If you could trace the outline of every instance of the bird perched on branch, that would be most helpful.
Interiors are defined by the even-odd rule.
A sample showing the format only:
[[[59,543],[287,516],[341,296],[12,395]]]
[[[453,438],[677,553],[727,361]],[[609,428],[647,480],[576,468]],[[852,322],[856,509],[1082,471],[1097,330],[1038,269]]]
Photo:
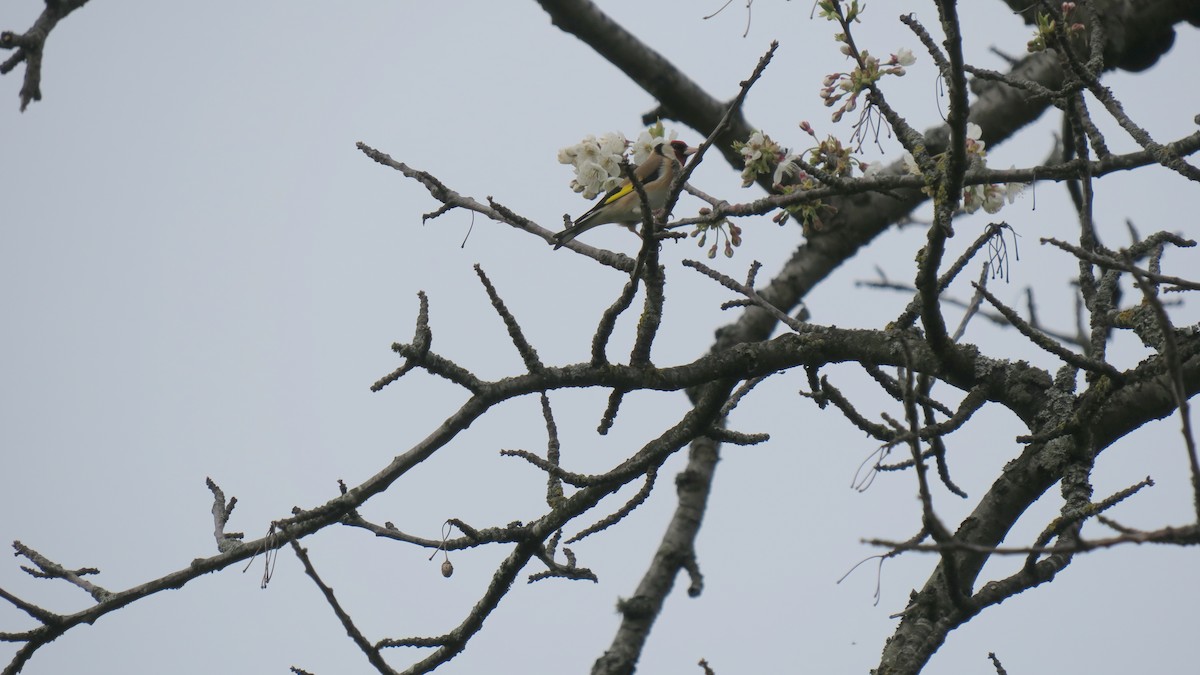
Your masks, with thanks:
[[[620,185],[606,194],[587,212],[575,220],[572,225],[554,235],[556,250],[579,235],[599,225],[611,223],[618,223],[631,227],[642,220],[642,202],[632,183],[626,178]],[[634,170],[634,174],[642,185],[652,211],[662,209],[665,205],[670,185],[676,173],[686,162],[688,156],[696,152],[697,148],[691,147],[682,141],[676,140],[657,145],[652,153]]]

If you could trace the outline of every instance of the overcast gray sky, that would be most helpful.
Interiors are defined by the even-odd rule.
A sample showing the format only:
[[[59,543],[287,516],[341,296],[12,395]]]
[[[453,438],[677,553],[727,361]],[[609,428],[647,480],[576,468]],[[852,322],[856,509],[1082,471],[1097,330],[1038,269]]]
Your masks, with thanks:
[[[374,395],[368,385],[398,365],[388,345],[411,339],[420,288],[430,296],[434,349],[493,379],[523,369],[471,268],[481,263],[547,364],[586,361],[595,323],[625,280],[579,256],[493,222],[456,212],[422,225],[420,215],[438,206],[421,187],[368,160],[353,145],[362,140],[480,200],[488,195],[548,228],[585,209],[555,151],[590,134],[618,131],[633,139],[654,101],[589,49],[554,27],[534,2],[93,2],[61,23],[48,41],[41,101],[18,113],[19,73],[0,78],[0,194],[2,198],[0,377],[0,541],[20,540],[66,566],[98,566],[97,584],[121,590],[215,553],[206,475],[240,500],[230,527],[260,537],[271,520],[334,497],[338,478],[357,484],[428,433],[464,400],[460,390],[418,372]],[[875,443],[796,395],[803,377],[768,381],[733,419],[737,429],[773,434],[765,447],[725,448],[698,551],[708,587],[698,600],[676,592],[656,626],[638,672],[688,673],[702,656],[719,672],[863,672],[874,666],[911,589],[923,583],[935,560],[914,554],[886,563],[877,607],[873,563],[835,581],[872,551],[861,537],[909,538],[920,526],[912,475],[890,474],[861,495],[848,486]],[[291,664],[321,674],[371,672],[291,553],[283,553],[269,589],[258,589],[261,568],[226,570],[74,630],[37,654],[24,672],[284,672]],[[1052,584],[1011,600],[953,633],[926,673],[986,673],[994,650],[1012,673],[1177,671],[1194,663],[1195,551],[1128,547],[1085,556]],[[809,20],[810,2],[755,2],[748,37],[740,2],[708,21],[713,2],[603,2],[602,7],[719,98],[731,98],[773,38],[782,46],[746,104],[747,118],[787,146],[805,147],[800,121],[842,136],[816,94],[825,73],[847,68],[825,22]],[[622,526],[573,547],[602,583],[555,581],[516,587],[468,649],[440,672],[582,672],[607,646],[618,622],[613,603],[633,591],[673,507],[678,457],[662,471],[659,491]],[[535,518],[543,506],[544,477],[500,448],[544,449],[545,433],[533,398],[506,404],[363,510],[367,518],[432,538],[448,516],[482,527]],[[456,576],[444,581],[424,550],[381,542],[360,531],[331,529],[305,541],[319,569],[371,639],[437,634],[455,626],[481,593],[503,551],[496,548],[455,553]],[[1036,244],[1040,236],[1074,237],[1075,222],[1063,187],[1046,184],[1000,214],[1021,236],[1011,282],[992,289],[1013,305],[1035,284],[1044,323],[1071,330],[1073,262]],[[1103,496],[1152,475],[1159,484],[1113,514],[1132,527],[1183,523],[1192,511],[1175,418],[1105,453],[1095,490]],[[609,437],[596,436],[604,392],[553,393],[566,464],[585,473],[613,465],[687,405],[682,394],[633,395]],[[898,313],[908,297],[855,288],[877,265],[897,280],[909,281],[922,231],[889,232],[808,297],[814,322],[877,327]],[[1176,46],[1151,72],[1106,79],[1129,111],[1162,142],[1193,132],[1200,96],[1192,86],[1200,53],[1198,30],[1181,27]],[[1166,170],[1152,168],[1101,180],[1097,208],[1103,238],[1120,246],[1130,217],[1143,233],[1166,228],[1195,237],[1194,186]],[[654,358],[661,365],[688,362],[708,347],[729,294],[678,264],[703,252],[684,243],[666,246],[668,308]],[[945,105],[927,59],[887,3],[871,4],[856,39],[875,54],[910,47],[921,59],[905,78],[887,83],[889,99],[918,129],[936,124]],[[1017,450],[1018,421],[992,411],[952,438],[954,477],[976,499]],[[1019,55],[1031,33],[997,1],[964,5],[968,61],[1003,70],[991,47]],[[770,273],[798,242],[796,226],[778,227],[765,218],[744,222],[745,242],[734,258],[713,263],[738,278],[754,259]],[[91,601],[75,587],[29,579],[11,559],[0,566],[0,586],[54,610],[75,611]],[[991,153],[992,167],[1036,165],[1050,152],[1058,119],[1047,118]],[[692,183],[734,202],[756,196],[714,152]],[[1054,361],[1009,333],[977,323],[965,339],[1053,369]],[[0,29],[25,30],[43,3],[15,0],[0,7]],[[1008,541],[1025,544],[1059,506],[1053,490]],[[638,242],[619,227],[586,234],[589,242],[632,252]],[[1170,273],[1194,276],[1200,258],[1193,250],[1168,253]],[[974,505],[941,491],[936,505],[954,523]],[[30,628],[24,614],[0,608],[0,632]],[[1126,367],[1145,355],[1130,339],[1114,359]],[[884,137],[869,156],[897,160],[898,144]],[[396,649],[389,660],[403,668],[422,654]],[[1107,123],[1116,153],[1136,147]],[[982,214],[955,226],[970,234],[990,220]],[[987,579],[1021,563],[1007,559],[988,566]],[[633,327],[625,322],[613,353],[627,349]],[[1186,306],[1177,320],[1196,321],[1200,313]],[[854,371],[828,369],[853,386]],[[916,11],[932,27],[932,7]]]

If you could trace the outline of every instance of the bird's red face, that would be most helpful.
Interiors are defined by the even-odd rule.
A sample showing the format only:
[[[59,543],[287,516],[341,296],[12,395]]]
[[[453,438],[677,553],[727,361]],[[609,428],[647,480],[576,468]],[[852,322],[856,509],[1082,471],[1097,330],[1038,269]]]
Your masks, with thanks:
[[[691,147],[685,142],[680,140],[674,140],[670,142],[671,149],[675,152],[676,159],[682,164],[686,164],[687,158],[690,155],[694,154],[697,150],[697,148]]]

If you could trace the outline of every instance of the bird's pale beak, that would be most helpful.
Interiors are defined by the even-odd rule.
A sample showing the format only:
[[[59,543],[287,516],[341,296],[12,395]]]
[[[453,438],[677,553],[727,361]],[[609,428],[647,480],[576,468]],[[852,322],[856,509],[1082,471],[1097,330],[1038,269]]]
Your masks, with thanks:
[[[698,150],[698,148],[689,146],[683,153],[686,156],[695,154]]]

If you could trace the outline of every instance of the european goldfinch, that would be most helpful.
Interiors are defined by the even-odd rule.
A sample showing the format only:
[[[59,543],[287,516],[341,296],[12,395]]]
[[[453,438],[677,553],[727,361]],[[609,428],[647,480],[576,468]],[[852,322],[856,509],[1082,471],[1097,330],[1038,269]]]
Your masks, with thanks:
[[[631,227],[642,221],[641,200],[632,183],[627,179],[602,198],[587,212],[575,220],[573,225],[553,235],[556,250],[582,233],[602,224],[618,223]],[[654,152],[633,171],[643,187],[652,211],[664,208],[670,185],[676,173],[686,162],[688,156],[696,152],[697,148],[690,147],[683,141],[675,140],[655,146]]]

